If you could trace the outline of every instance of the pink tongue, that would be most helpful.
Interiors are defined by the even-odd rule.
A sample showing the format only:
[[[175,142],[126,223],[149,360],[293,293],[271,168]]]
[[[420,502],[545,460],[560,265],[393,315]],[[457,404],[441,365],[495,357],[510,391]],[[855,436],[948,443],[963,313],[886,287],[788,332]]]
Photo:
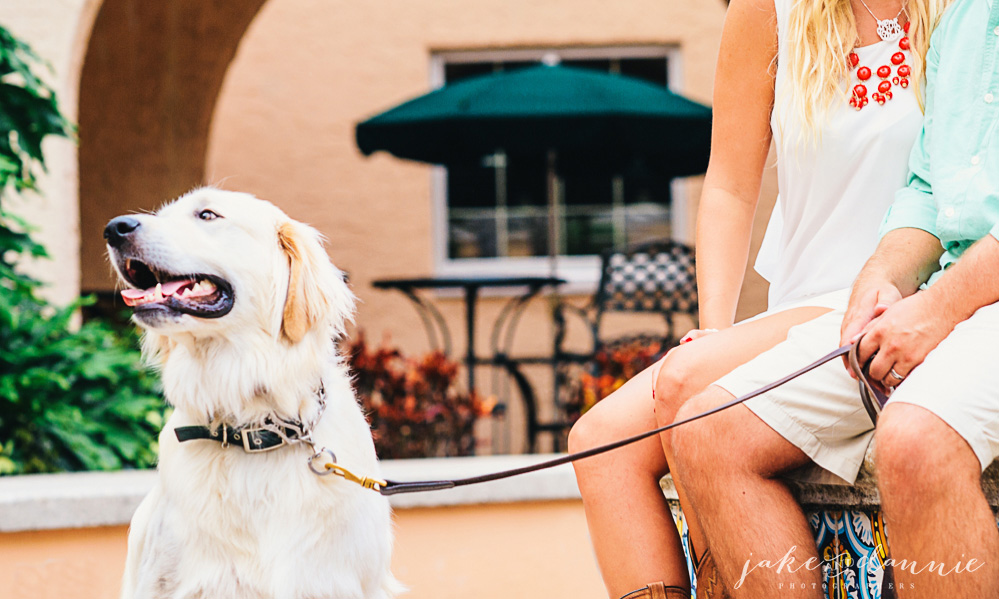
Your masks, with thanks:
[[[162,284],[161,290],[164,297],[170,296],[176,293],[177,290],[186,285],[195,283],[190,280],[180,280]],[[143,298],[148,294],[155,293],[155,286],[145,290],[135,289],[130,288],[122,290],[121,294],[123,298],[138,300]]]
[[[162,285],[162,292],[164,296],[172,295],[176,293],[176,291],[185,285],[190,284],[194,284],[194,281],[186,280],[181,280],[179,281],[173,281]]]

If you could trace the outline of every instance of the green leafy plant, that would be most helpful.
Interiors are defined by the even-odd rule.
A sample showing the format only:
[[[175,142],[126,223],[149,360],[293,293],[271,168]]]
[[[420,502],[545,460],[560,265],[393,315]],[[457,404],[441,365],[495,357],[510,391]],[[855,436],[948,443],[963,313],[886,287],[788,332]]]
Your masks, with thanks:
[[[163,402],[160,396],[155,375],[141,365],[134,333],[113,330],[102,321],[89,321],[76,331],[70,325],[79,303],[47,313],[46,306],[26,301],[11,307],[4,302],[0,309],[0,327],[3,331],[0,351],[0,474],[78,470],[99,470],[153,466],[156,458],[156,436],[163,424]]]
[[[151,466],[156,460],[156,436],[163,423],[163,405],[154,375],[142,366],[134,333],[118,331],[104,321],[94,320],[77,327],[73,323],[80,307],[94,303],[92,298],[83,298],[66,307],[55,306],[35,294],[41,284],[18,269],[23,259],[47,257],[44,247],[33,239],[30,225],[5,209],[6,200],[25,191],[37,191],[37,171],[45,168],[41,142],[47,136],[73,136],[72,127],[59,112],[55,94],[32,70],[41,61],[29,47],[0,26],[0,474]]]
[[[405,359],[398,349],[385,345],[370,349],[363,334],[358,334],[348,350],[349,366],[354,379],[354,385],[370,421],[378,456],[383,459],[465,456],[474,454],[475,440],[473,430],[476,418],[491,411],[492,406],[475,395],[459,390],[457,385],[458,365],[438,350],[415,359]]]

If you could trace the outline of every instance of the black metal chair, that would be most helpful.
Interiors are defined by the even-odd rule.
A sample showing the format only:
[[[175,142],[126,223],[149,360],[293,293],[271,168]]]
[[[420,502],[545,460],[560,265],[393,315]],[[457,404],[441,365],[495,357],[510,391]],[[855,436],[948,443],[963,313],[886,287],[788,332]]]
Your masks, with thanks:
[[[556,339],[556,354],[562,359],[570,360],[576,357],[589,358],[609,342],[600,337],[600,329],[604,315],[614,312],[637,313],[655,313],[663,316],[666,327],[657,337],[673,342],[677,342],[673,317],[678,314],[686,314],[696,319],[698,308],[694,252],[692,248],[678,242],[666,240],[646,243],[618,251],[609,251],[602,254],[600,284],[589,305],[582,309],[565,303],[555,314],[559,335]],[[587,322],[592,336],[593,351],[580,355],[561,351],[565,330],[565,312],[575,312]],[[620,338],[610,342],[621,342]]]
[[[530,385],[513,360],[507,360],[503,355],[499,360],[516,382],[526,409],[529,451],[535,451],[538,434],[548,432],[554,435],[553,450],[560,451],[565,432],[580,415],[582,408],[579,399],[581,375],[597,369],[596,358],[628,345],[659,348],[649,359],[655,360],[679,342],[674,317],[681,314],[696,323],[698,309],[694,252],[690,246],[667,240],[641,244],[621,250],[604,252],[601,257],[601,276],[597,291],[587,305],[582,308],[566,302],[557,303],[553,313],[556,329],[552,358],[554,374],[555,419],[545,423],[538,418],[537,401]],[[601,326],[606,315],[612,313],[654,313],[662,316],[665,325],[662,330],[608,339],[601,336]],[[564,348],[570,318],[581,319],[590,333],[589,348],[585,351],[571,351]]]

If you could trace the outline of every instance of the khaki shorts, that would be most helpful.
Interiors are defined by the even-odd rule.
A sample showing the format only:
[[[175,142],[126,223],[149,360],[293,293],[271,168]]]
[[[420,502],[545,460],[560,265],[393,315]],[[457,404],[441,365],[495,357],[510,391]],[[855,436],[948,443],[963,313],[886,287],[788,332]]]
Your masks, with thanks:
[[[831,292],[813,295],[787,302],[734,324],[735,327],[784,311],[804,307],[826,307],[834,310],[846,306],[849,300],[850,288]],[[666,355],[651,366],[651,391],[653,399],[655,399],[655,390],[661,370],[665,364]]]
[[[957,327],[895,391],[889,401],[918,405],[938,416],[966,440],[979,458],[983,471],[999,454],[999,368],[996,363],[996,345],[999,340],[999,303],[983,308]],[[774,430],[809,456],[817,467],[798,473],[800,478],[825,482],[854,482],[873,434],[873,425],[862,404],[856,382],[848,374],[841,360],[836,359],[764,395],[746,402],[746,406]],[[845,301],[840,308],[791,329],[786,340],[720,379],[715,384],[735,396],[743,395],[782,377],[830,352],[839,345],[841,323],[845,307]]]

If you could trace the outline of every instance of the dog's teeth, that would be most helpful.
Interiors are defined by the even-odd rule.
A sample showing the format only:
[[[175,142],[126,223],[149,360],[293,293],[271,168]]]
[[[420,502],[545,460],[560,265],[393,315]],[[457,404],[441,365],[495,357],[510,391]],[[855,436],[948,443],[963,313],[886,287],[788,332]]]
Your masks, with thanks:
[[[190,296],[191,294],[192,289],[189,287],[185,287],[181,293],[181,298],[186,298]]]
[[[205,280],[200,283],[202,285],[202,289],[207,293],[212,293],[216,290],[216,286],[210,280]]]

